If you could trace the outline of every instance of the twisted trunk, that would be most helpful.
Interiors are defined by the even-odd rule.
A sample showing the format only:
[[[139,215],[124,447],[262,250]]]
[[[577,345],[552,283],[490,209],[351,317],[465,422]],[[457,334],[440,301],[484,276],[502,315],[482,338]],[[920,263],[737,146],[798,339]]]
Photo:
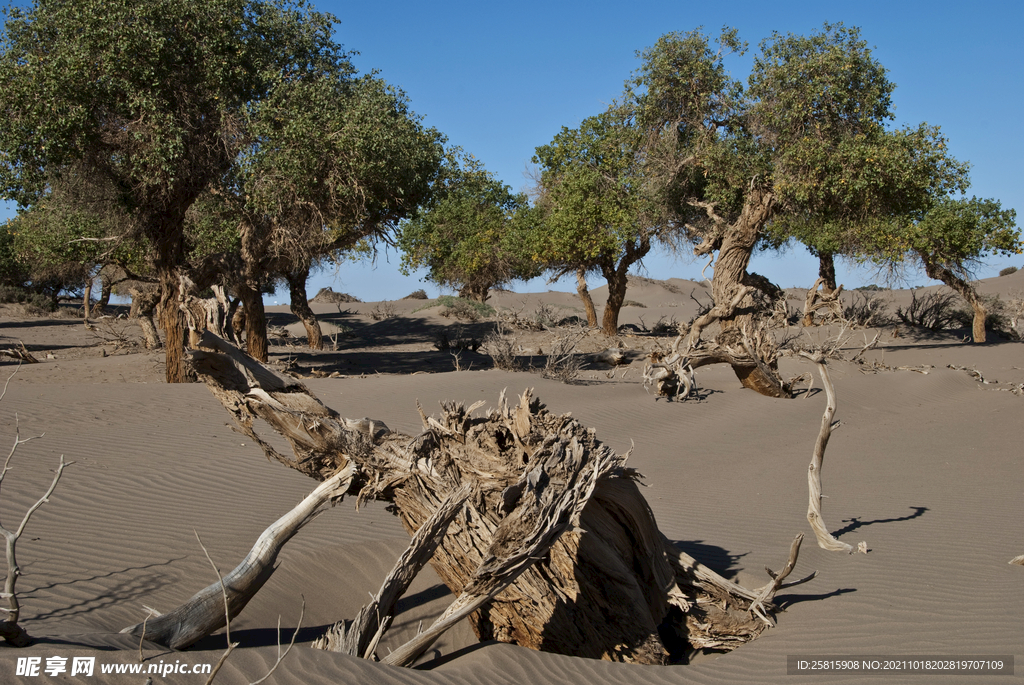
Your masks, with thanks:
[[[924,265],[928,277],[942,282],[964,298],[972,306],[973,314],[972,339],[974,343],[986,343],[986,320],[988,312],[976,290],[969,282],[959,276],[951,269],[935,262],[929,254],[921,252],[919,255]]]
[[[527,391],[513,407],[501,395],[496,408],[475,416],[483,401],[467,408],[457,403],[444,403],[440,418],[423,416],[424,432],[415,437],[390,432],[384,424],[369,419],[348,420],[321,404],[300,382],[264,367],[207,332],[202,350],[191,353],[194,367],[245,433],[261,445],[268,456],[320,480],[351,464],[357,471],[350,494],[390,502],[414,540],[413,547],[390,577],[404,584],[403,566],[420,563],[424,525],[437,544],[430,563],[457,598],[435,624],[387,658],[388,663],[409,664],[447,627],[466,614],[480,640],[493,639],[551,652],[637,663],[663,664],[697,649],[729,650],[753,638],[770,624],[771,596],[784,585],[779,577],[760,590],[747,590],[720,577],[666,543],[635,481],[639,476],[570,415],[553,416]],[[367,656],[389,620],[382,616],[358,623],[357,634],[340,638]],[[295,456],[282,455],[255,431],[259,418],[290,441]],[[389,580],[374,601],[381,608],[393,602],[395,587]]]
[[[761,230],[774,212],[775,197],[770,191],[754,188],[750,192],[738,220],[726,229],[721,239],[718,258],[715,262],[712,283],[712,291],[716,307],[702,318],[709,317],[700,328],[717,319],[723,331],[715,342],[724,347],[734,347],[736,342],[748,337],[743,331],[752,331],[755,327],[752,290],[761,285],[746,272]],[[770,397],[789,397],[790,393],[783,385],[773,361],[766,363],[759,359],[758,349],[750,349],[751,363],[733,363],[732,368],[743,386]],[[701,329],[697,330],[697,337],[691,336],[691,343],[696,344]],[[728,302],[722,311],[717,311],[719,306]]]
[[[581,268],[577,270],[577,292],[583,304],[589,327],[596,328],[598,324],[596,310],[585,279],[586,269]]]
[[[286,279],[289,285],[290,297],[290,308],[292,312],[303,324],[307,334],[308,346],[312,349],[320,350],[324,348],[322,330],[316,316],[309,305],[306,290],[306,285],[309,274],[309,266],[286,273]]]

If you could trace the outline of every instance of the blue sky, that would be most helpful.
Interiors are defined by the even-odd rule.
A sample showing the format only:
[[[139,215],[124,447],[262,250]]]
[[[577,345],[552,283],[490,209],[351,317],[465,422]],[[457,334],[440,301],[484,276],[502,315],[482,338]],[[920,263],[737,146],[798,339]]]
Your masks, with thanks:
[[[624,81],[639,64],[635,54],[669,31],[686,31],[700,26],[713,35],[723,25],[735,26],[752,50],[728,63],[734,77],[745,79],[758,43],[774,31],[803,34],[817,30],[826,20],[858,27],[895,84],[896,125],[926,122],[941,126],[955,157],[972,162],[972,194],[1000,199],[1004,206],[1024,211],[1024,134],[1021,130],[1024,78],[1024,43],[1019,39],[1024,21],[1024,2],[965,3],[901,1],[848,3],[736,1],[724,3],[618,1],[493,3],[412,1],[344,3],[321,0],[316,7],[338,16],[337,40],[358,53],[353,62],[361,71],[378,70],[381,77],[406,91],[413,109],[517,191],[529,184],[525,174],[535,147],[549,142],[562,126],[576,126],[586,117],[599,112],[620,93]],[[432,285],[397,273],[398,254],[381,252],[377,265],[346,265],[337,273],[316,274],[309,283],[310,294],[326,284],[366,300],[397,299],[422,286],[435,295]],[[756,256],[751,268],[783,286],[809,286],[816,277],[817,263],[800,247],[779,255]],[[701,265],[663,254],[645,259],[646,276],[699,278]],[[840,278],[849,288],[874,281],[872,272],[841,267]],[[979,277],[993,276],[1005,265],[1024,266],[1017,261],[995,258],[977,272]],[[550,287],[539,279],[521,290],[572,289],[569,283]],[[287,292],[268,300],[286,302]],[[920,276],[911,283],[929,282]]]

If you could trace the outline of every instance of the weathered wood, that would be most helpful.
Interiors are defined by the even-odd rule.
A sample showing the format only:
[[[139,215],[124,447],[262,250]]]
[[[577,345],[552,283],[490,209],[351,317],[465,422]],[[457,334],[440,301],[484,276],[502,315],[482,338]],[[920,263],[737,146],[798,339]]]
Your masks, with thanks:
[[[450,494],[413,536],[411,543],[385,579],[379,591],[349,625],[343,622],[337,623],[311,645],[315,648],[345,653],[364,658],[371,658],[376,645],[392,618],[395,606],[423,566],[428,562],[450,523],[471,493],[471,488],[465,485]]]
[[[318,479],[351,462],[357,471],[352,488],[363,499],[389,501],[411,535],[432,523],[443,500],[468,485],[472,493],[441,535],[430,563],[457,599],[436,623],[389,660],[406,664],[455,621],[466,615],[479,638],[572,655],[649,664],[667,663],[695,648],[731,649],[761,633],[766,624],[748,611],[756,593],[709,580],[666,544],[625,460],[598,441],[594,432],[566,415],[551,415],[527,390],[512,407],[502,394],[495,408],[475,414],[484,402],[469,407],[443,402],[440,417],[423,416],[424,432],[414,437],[393,433],[378,421],[344,419],[318,401],[301,383],[265,368],[227,344],[206,333],[202,350],[192,353],[193,367],[234,417],[241,430],[262,445],[268,456]],[[295,456],[280,455],[254,429],[258,417],[290,441]],[[666,622],[675,636],[663,639]]]
[[[833,319],[842,319],[844,314],[840,297],[843,290],[842,284],[832,290],[828,288],[824,278],[819,278],[808,291],[805,299],[804,314],[802,322],[803,327],[809,327],[814,325],[814,314],[821,309],[828,309]]]
[[[346,493],[356,470],[352,465],[347,465],[325,480],[293,509],[276,521],[263,532],[242,562],[221,580],[206,587],[183,604],[171,611],[126,628],[120,632],[131,634],[174,649],[182,649],[221,628],[240,613],[255,594],[259,591],[274,572],[277,557],[284,544],[322,511],[322,507]]]
[[[0,355],[9,357],[24,363],[31,363],[29,364],[39,363],[39,360],[36,358],[28,351],[23,342],[19,342],[18,348],[9,348],[4,350],[0,350]]]
[[[815,534],[819,547],[831,551],[843,551],[851,554],[855,549],[850,545],[837,540],[828,530],[824,523],[821,512],[821,473],[825,451],[831,435],[833,418],[836,408],[836,397],[834,387],[823,356],[820,352],[815,354],[804,352],[800,354],[816,364],[826,392],[826,406],[808,470],[809,500],[807,518]]]

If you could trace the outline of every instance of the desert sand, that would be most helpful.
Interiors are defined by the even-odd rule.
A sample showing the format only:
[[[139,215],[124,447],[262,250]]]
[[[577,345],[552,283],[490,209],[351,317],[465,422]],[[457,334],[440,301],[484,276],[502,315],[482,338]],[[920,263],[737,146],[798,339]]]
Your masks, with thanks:
[[[813,582],[783,592],[778,625],[734,652],[699,656],[686,666],[642,667],[545,654],[503,644],[479,644],[465,623],[443,637],[415,669],[394,668],[308,647],[334,621],[354,617],[408,543],[408,535],[382,505],[372,503],[357,511],[351,498],[320,517],[285,546],[277,573],[231,626],[231,639],[240,642],[215,682],[240,685],[260,678],[277,657],[277,621],[287,644],[305,602],[305,613],[295,646],[268,683],[589,683],[962,682],[964,675],[788,675],[788,654],[887,658],[1017,656],[1016,676],[980,676],[968,682],[1018,682],[1024,667],[1024,567],[1007,563],[1024,552],[1024,459],[1020,429],[1024,415],[1024,345],[995,335],[983,346],[963,342],[964,331],[933,332],[890,325],[852,333],[850,350],[880,331],[882,344],[865,355],[877,368],[832,361],[840,424],[829,445],[823,470],[825,523],[845,543],[867,542],[868,554],[825,553],[808,535],[793,577],[819,571]],[[259,447],[231,429],[231,418],[203,384],[163,384],[163,353],[141,350],[133,322],[101,320],[91,332],[74,318],[32,318],[10,305],[0,312],[0,349],[22,342],[40,362],[19,367],[0,406],[0,440],[45,435],[20,446],[0,497],[3,524],[10,529],[45,490],[60,456],[72,462],[50,501],[35,514],[18,546],[23,625],[38,642],[22,650],[0,645],[0,682],[142,683],[151,664],[190,668],[218,662],[226,644],[223,630],[181,653],[142,643],[142,674],[101,674],[101,666],[139,664],[140,644],[117,631],[144,619],[148,607],[165,612],[217,579],[195,537],[196,532],[223,573],[239,562],[262,530],[314,488],[313,480],[266,459]],[[674,280],[632,284],[620,323],[631,325],[619,338],[631,364],[613,369],[590,364],[571,385],[535,373],[496,371],[483,351],[454,355],[434,348],[440,336],[482,339],[492,322],[458,323],[412,299],[390,303],[396,316],[375,322],[371,315],[379,303],[316,305],[332,350],[314,353],[302,348],[304,330],[284,307],[270,308],[273,363],[309,378],[306,385],[342,416],[379,418],[395,430],[414,433],[420,426],[416,400],[431,414],[444,399],[496,402],[503,388],[516,395],[529,387],[553,412],[571,412],[617,452],[634,448],[629,464],[645,475],[645,493],[662,531],[698,560],[750,588],[767,582],[764,566],[781,567],[795,533],[808,533],[806,472],[825,402],[820,383],[791,399],[774,401],[742,388],[729,367],[699,369],[700,401],[658,401],[639,383],[646,351],[672,341],[649,333],[659,319],[685,321],[695,314],[702,285]],[[442,611],[453,597],[428,567],[413,585],[379,651],[394,649]],[[568,317],[582,315],[577,297],[569,293],[518,294],[501,292],[489,304],[530,315],[543,304]],[[520,359],[542,367],[543,354],[559,331],[516,331]],[[52,676],[17,676],[18,658],[67,658],[67,672]],[[1024,272],[981,282],[981,291],[1004,296],[1024,290]],[[779,362],[784,378],[810,373],[812,364],[790,355]],[[94,657],[94,675],[70,677],[73,657]],[[208,676],[170,672],[153,683],[203,683]],[[810,343],[838,331],[825,327],[790,331]],[[590,354],[610,345],[595,331],[579,347]],[[890,311],[911,297],[905,290],[887,293]],[[1,383],[17,366],[0,358]]]

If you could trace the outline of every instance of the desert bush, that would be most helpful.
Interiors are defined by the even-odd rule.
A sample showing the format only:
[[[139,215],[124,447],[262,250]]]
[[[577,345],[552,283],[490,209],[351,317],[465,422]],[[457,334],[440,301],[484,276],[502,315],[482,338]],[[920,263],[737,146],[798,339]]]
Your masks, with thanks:
[[[441,305],[445,307],[439,314],[444,317],[468,321],[475,321],[495,315],[495,309],[487,304],[464,298],[452,296],[440,296],[432,306]]]
[[[912,291],[912,301],[906,308],[898,307],[896,311],[896,317],[907,326],[925,328],[929,330],[938,330],[969,326],[973,316],[964,310],[957,307],[960,298],[954,293],[938,291],[926,294],[921,298],[916,298],[916,292]]]
[[[24,305],[26,312],[36,315],[50,313],[57,309],[54,299],[41,293],[36,293],[21,287],[4,285],[0,285],[0,303],[15,303]]]
[[[517,371],[521,368],[516,353],[518,339],[511,334],[511,328],[503,322],[499,322],[498,327],[484,338],[484,346],[487,354],[491,357],[494,367],[506,371]]]
[[[419,289],[402,298],[404,300],[408,300],[412,299],[419,300],[424,300],[428,299],[427,293],[423,289]]]
[[[369,313],[370,318],[375,321],[380,321],[397,317],[393,304],[389,301],[384,301],[377,304]]]
[[[681,326],[674,316],[668,318],[661,316],[653,325],[651,329],[651,333],[656,336],[662,337],[667,336],[674,336],[678,335]]]
[[[846,321],[857,327],[868,327],[885,326],[893,322],[888,313],[886,303],[880,295],[868,296],[862,291],[854,291],[850,300],[843,308],[843,316]]]
[[[587,329],[582,326],[566,329],[563,334],[556,337],[550,346],[545,367],[542,373],[543,377],[560,381],[564,383],[571,384],[577,380],[584,361],[583,356],[576,352],[576,348],[579,342],[587,336]]]
[[[870,284],[865,286],[862,286],[852,289],[858,291],[881,291],[885,289],[875,284]]]
[[[344,293],[335,292],[331,287],[324,287],[309,301],[312,303],[327,303],[331,304],[346,303],[358,303],[362,301],[357,298]]]
[[[1013,266],[1010,266],[999,271],[999,277],[1010,275],[1018,271],[1017,267]]]
[[[434,347],[440,351],[451,352],[461,352],[467,350],[477,352],[481,346],[481,342],[474,337],[467,335],[464,329],[460,326],[456,326],[453,331],[443,330],[435,341]]]
[[[621,307],[628,307],[645,308],[648,306],[643,303],[633,300],[624,300]]]

